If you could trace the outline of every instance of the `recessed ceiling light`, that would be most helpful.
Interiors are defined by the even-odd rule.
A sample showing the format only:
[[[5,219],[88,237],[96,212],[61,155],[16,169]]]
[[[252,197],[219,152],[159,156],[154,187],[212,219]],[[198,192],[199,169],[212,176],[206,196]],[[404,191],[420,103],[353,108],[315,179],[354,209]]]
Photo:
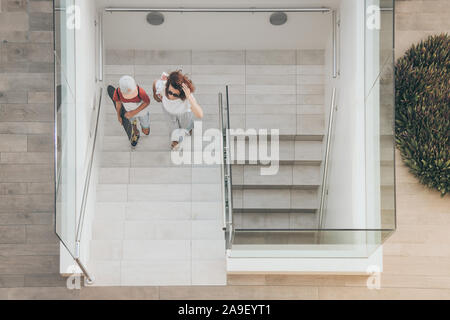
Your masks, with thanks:
[[[164,16],[162,13],[158,12],[150,12],[147,16],[147,22],[152,25],[161,25],[164,21]]]
[[[272,13],[270,17],[270,23],[273,25],[277,26],[285,24],[287,21],[287,15],[283,12],[274,12],[276,13]]]

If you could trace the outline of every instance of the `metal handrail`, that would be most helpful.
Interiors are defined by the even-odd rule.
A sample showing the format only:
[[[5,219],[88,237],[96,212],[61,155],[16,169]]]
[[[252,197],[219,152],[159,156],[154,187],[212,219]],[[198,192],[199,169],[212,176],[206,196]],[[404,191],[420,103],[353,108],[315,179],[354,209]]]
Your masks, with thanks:
[[[103,16],[101,12],[100,12],[98,16],[99,29],[98,33],[99,39],[99,62],[98,79],[99,81],[103,81],[103,71],[104,59],[103,54],[104,56],[104,51],[103,44],[104,46],[103,31]]]
[[[94,277],[90,274],[85,266],[80,259],[80,249],[81,239],[84,223],[84,219],[86,214],[86,210],[87,200],[89,192],[89,188],[91,181],[91,176],[95,153],[97,140],[98,131],[99,123],[103,92],[103,88],[100,87],[98,107],[97,108],[95,125],[93,135],[93,139],[92,146],[89,152],[89,160],[86,174],[82,200],[80,212],[80,217],[78,221],[76,237],[76,250],[74,259],[86,277],[88,283],[93,283]]]
[[[229,130],[230,126],[229,100],[228,97],[228,85],[226,89],[227,104],[226,119],[224,118],[223,97],[222,93],[218,93],[219,103],[219,118],[221,134],[221,147],[223,151],[223,158],[224,162],[221,167],[222,185],[223,213],[223,230],[229,237],[226,236],[226,248],[230,250],[233,234],[233,221],[232,210],[233,206],[232,185],[231,153],[230,146]]]
[[[226,209],[226,190],[225,173],[225,169],[223,164],[221,167],[222,194],[223,214],[223,230],[226,231],[227,224]],[[219,121],[221,136],[221,150],[225,151],[224,150],[224,143],[223,138],[224,134],[223,109],[223,98],[222,93],[218,94],[219,116]]]
[[[229,88],[227,84],[226,88],[226,92],[227,122],[227,129],[225,133],[226,135],[226,148],[227,152],[226,157],[226,162],[228,178],[228,185],[229,185],[228,189],[229,211],[229,218],[228,223],[231,228],[233,224],[233,217],[232,210],[233,206],[232,183],[232,178],[231,155],[231,149],[230,142],[229,129],[231,128],[230,121],[229,95]]]
[[[337,14],[335,10],[333,10],[332,13],[332,57],[333,61],[332,62],[333,74],[333,78],[337,78],[338,74],[338,47],[337,43],[338,33],[337,31],[338,27]]]
[[[326,189],[327,191],[328,172],[329,158],[331,143],[331,138],[334,119],[334,114],[336,102],[336,88],[333,88],[331,103],[329,116],[328,127],[326,146],[325,154],[324,159],[324,164],[322,181],[321,192],[319,212],[319,229],[322,229],[323,221],[324,208]]]
[[[85,181],[81,206],[80,214],[80,218],[78,222],[77,233],[76,238],[76,242],[80,242],[81,238],[82,231],[84,223],[85,211],[86,210],[87,198],[89,192],[89,188],[91,177],[93,163],[97,139],[98,127],[99,123],[101,106],[102,100],[103,88],[100,88],[100,93],[98,106],[95,125],[93,135],[93,140],[92,147],[89,154],[89,159]]]

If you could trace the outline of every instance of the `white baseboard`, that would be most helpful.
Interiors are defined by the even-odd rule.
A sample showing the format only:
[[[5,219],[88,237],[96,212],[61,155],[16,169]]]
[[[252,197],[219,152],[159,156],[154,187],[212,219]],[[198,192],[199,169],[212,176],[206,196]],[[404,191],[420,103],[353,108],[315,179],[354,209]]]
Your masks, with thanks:
[[[374,271],[383,272],[383,251],[381,245],[372,255],[366,258],[349,257],[347,258],[322,258],[318,257],[314,258],[262,258],[254,257],[250,258],[240,257],[227,257],[227,270],[229,274],[244,273],[292,273],[315,274],[367,274]]]

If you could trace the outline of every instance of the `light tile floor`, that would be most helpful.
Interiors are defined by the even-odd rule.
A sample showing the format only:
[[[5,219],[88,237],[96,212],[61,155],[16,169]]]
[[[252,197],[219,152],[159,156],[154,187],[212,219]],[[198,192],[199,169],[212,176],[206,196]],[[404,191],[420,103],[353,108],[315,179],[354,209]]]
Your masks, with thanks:
[[[111,100],[105,98],[103,108],[106,126],[104,132],[97,190],[97,205],[93,227],[89,266],[96,279],[95,286],[213,285],[226,285],[225,248],[224,235],[222,230],[221,183],[221,172],[219,166],[193,166],[189,165],[175,166],[171,161],[169,147],[169,136],[165,129],[164,120],[157,111],[152,118],[152,134],[148,137],[142,136],[137,148],[132,152],[128,141],[114,115]]]

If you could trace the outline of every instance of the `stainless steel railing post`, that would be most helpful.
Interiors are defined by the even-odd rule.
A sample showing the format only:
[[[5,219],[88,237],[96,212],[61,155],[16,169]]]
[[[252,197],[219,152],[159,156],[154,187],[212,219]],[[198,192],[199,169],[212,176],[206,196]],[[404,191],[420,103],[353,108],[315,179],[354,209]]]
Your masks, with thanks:
[[[337,78],[338,74],[338,49],[337,40],[338,36],[337,31],[337,14],[335,10],[333,10],[332,13],[332,56],[333,60],[332,62],[333,74],[333,78]]]

